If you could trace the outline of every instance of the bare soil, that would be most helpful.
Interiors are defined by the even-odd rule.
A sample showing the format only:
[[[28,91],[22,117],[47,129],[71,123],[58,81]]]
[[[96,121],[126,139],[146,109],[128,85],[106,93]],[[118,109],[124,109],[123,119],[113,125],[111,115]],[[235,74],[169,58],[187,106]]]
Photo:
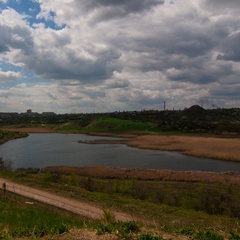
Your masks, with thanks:
[[[32,199],[35,200],[46,203],[50,205],[58,207],[72,212],[80,215],[94,219],[99,219],[103,217],[103,210],[98,207],[91,204],[63,197],[47,192],[26,186],[12,182],[8,180],[0,178],[0,183],[1,183],[0,187],[3,188],[3,183],[5,183],[6,189],[6,191],[14,192],[15,193]],[[133,217],[123,213],[119,212],[113,212],[114,216],[115,216],[116,220],[125,221],[133,221],[134,219]],[[25,203],[28,204],[30,203]]]
[[[32,201],[26,201],[26,204],[30,205],[34,204],[34,200],[37,201],[43,202],[50,205],[64,209],[89,218],[96,219],[101,219],[103,216],[103,210],[91,204],[76,200],[63,197],[47,192],[26,186],[12,182],[6,179],[0,178],[0,188],[4,188],[3,187],[5,183],[6,190],[5,188],[5,195],[9,191],[32,199]],[[121,239],[113,234],[97,235],[94,230],[86,229],[71,229],[70,231],[61,235],[57,236],[46,236],[42,239],[48,240],[53,239],[65,240],[69,239],[84,240],[92,239],[93,240],[116,240]],[[123,221],[135,221],[142,222],[142,220],[121,212],[112,212],[116,220]],[[175,235],[162,232],[159,232],[155,234],[158,234],[165,238],[163,239],[184,240],[189,238],[182,236],[175,236]],[[21,239],[27,239],[25,238],[18,238]]]

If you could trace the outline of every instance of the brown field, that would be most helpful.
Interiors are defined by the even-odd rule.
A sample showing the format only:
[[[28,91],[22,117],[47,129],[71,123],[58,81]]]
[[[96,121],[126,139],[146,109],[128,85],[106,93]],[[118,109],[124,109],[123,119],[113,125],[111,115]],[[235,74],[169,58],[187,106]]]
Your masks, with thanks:
[[[223,160],[236,161],[240,161],[240,138],[220,138],[212,137],[190,136],[172,136],[156,135],[158,136],[150,135],[144,135],[142,136],[138,136],[134,138],[129,139],[127,144],[130,146],[140,148],[156,150],[172,151],[176,151],[181,152],[184,154],[193,156]]]
[[[173,135],[170,136],[166,135],[139,135],[104,133],[92,133],[93,135],[97,135],[118,137],[125,138],[124,140],[112,141],[112,143],[118,143],[127,144],[128,146],[140,148],[145,149],[160,150],[167,151],[175,151],[180,152],[184,154],[198,157],[209,158],[217,159],[227,161],[240,161],[240,138],[227,138],[213,137]],[[36,133],[49,133],[54,132],[52,129],[44,127],[37,127],[35,128],[16,128],[12,129],[10,128],[5,130],[17,132]],[[111,141],[101,140],[89,142],[90,143],[98,144],[111,143]]]
[[[28,133],[50,133],[55,132],[52,129],[43,127],[36,127],[34,128],[4,128],[4,130],[12,132]]]
[[[228,185],[231,184],[240,186],[240,172],[213,172],[191,171],[176,171],[172,170],[152,169],[144,170],[146,169],[132,169],[122,168],[100,167],[82,167],[60,166],[54,166],[52,167],[46,167],[42,170],[45,172],[60,174],[68,174],[75,173],[81,176],[86,177],[90,177],[106,179],[127,179],[150,180],[175,181],[194,182],[219,183]]]

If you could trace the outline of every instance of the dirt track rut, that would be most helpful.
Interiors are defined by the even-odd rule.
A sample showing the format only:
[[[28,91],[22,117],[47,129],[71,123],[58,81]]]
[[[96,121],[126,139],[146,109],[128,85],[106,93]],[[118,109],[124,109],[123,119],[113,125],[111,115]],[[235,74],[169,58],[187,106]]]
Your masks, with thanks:
[[[103,213],[102,209],[96,206],[86,203],[63,197],[50,193],[30,187],[12,182],[8,180],[1,178],[0,179],[0,186],[3,190],[3,183],[7,184],[6,185],[6,191],[9,191],[29,198],[35,200],[54,206],[67,210],[80,215],[83,216],[95,219],[99,219],[103,217]],[[117,212],[113,212],[114,216],[115,216],[116,220],[125,221],[132,221],[137,219],[133,219],[133,217],[123,213]]]

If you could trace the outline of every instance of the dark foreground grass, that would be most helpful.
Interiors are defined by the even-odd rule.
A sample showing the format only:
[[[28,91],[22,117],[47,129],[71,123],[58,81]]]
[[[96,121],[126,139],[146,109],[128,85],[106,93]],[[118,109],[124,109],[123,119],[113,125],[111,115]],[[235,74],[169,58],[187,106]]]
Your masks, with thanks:
[[[72,228],[82,228],[88,220],[79,217],[75,215],[59,209],[34,201],[33,205],[29,200],[25,198],[8,192],[6,195],[0,195],[0,239],[9,239],[23,237],[35,238],[39,238],[48,235],[58,235],[67,232]]]
[[[125,179],[113,179],[89,177],[85,175],[81,176],[73,172],[69,173],[45,172],[38,174],[22,173],[2,173],[2,175],[18,182],[37,187],[64,196],[94,203],[103,209],[107,209],[111,212],[118,210],[130,214],[143,221],[144,226],[148,229],[178,235],[190,236],[194,239],[240,239],[240,234],[239,220],[240,214],[240,189],[238,185],[224,184],[205,180],[194,182],[189,181],[151,180]],[[118,233],[123,237],[125,233],[121,231],[127,226],[115,222],[109,214],[104,217],[109,221],[103,221],[91,227],[96,229],[99,234],[109,233],[110,232]],[[138,234],[139,239],[160,239],[161,234],[154,234],[150,231]],[[58,226],[65,226],[70,223],[56,220]],[[53,232],[54,227],[47,230],[47,232]],[[37,225],[44,226],[45,220]],[[33,213],[29,213],[28,217],[34,217]],[[30,229],[35,229],[33,225]],[[80,227],[82,223],[80,220]]]

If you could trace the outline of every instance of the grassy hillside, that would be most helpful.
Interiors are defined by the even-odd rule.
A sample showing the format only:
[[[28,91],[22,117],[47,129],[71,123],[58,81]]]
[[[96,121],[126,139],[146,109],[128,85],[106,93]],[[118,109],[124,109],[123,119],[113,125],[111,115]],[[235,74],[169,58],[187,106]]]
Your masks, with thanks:
[[[16,173],[0,173],[0,175],[13,179],[20,183],[29,184],[55,193],[64,196],[94,203],[104,209],[109,209],[105,212],[104,219],[97,222],[86,222],[85,227],[93,229],[99,234],[111,233],[111,238],[102,238],[105,239],[136,239],[140,240],[147,239],[183,239],[182,237],[191,237],[191,239],[240,239],[240,229],[238,224],[240,215],[240,190],[238,185],[224,182],[224,176],[221,183],[216,181],[210,182],[206,179],[198,182],[191,181],[191,179],[184,181],[167,179],[163,180],[142,180],[138,178],[124,178],[90,177],[87,172],[80,174],[76,171],[62,170],[57,169],[47,170],[39,174],[22,172]],[[43,207],[39,213],[26,205],[24,200],[13,202],[11,198],[1,198],[1,208],[7,211],[1,211],[0,219],[5,219],[0,226],[0,230],[4,233],[4,228],[8,226],[9,231],[21,231],[17,229],[35,229],[31,219],[35,219],[38,214],[39,221],[38,226],[46,232],[52,234],[58,234],[53,231],[59,227],[64,229],[81,228],[84,220],[71,218],[71,220],[64,218],[67,216],[52,210],[43,205],[38,207]],[[111,214],[114,210],[119,210],[125,212],[143,220],[146,223],[140,223],[132,222],[126,223],[116,222]],[[16,225],[12,216],[14,212],[18,212],[19,219],[18,224]],[[43,214],[46,210],[50,213],[49,220],[45,219]],[[29,221],[19,221],[25,218]],[[58,214],[62,216],[59,221]],[[119,238],[113,238],[114,234]],[[170,237],[166,238],[167,233]],[[28,225],[22,225],[24,222]],[[51,216],[53,212],[55,216]]]
[[[87,133],[92,132],[99,132],[118,133],[143,133],[158,132],[159,130],[156,124],[150,123],[140,122],[128,120],[123,120],[111,117],[103,116],[91,120],[86,126],[82,126],[76,122],[67,123],[57,126],[54,130],[58,132],[83,132]]]

